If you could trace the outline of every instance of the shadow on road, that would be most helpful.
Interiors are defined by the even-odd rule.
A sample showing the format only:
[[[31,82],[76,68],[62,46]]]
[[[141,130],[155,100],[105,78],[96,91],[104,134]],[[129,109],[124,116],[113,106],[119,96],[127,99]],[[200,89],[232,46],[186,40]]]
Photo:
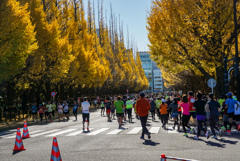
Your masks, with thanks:
[[[12,155],[14,155],[21,152],[22,151],[13,151]]]
[[[219,139],[216,140],[223,143],[231,144],[235,144],[239,142],[237,141],[226,140],[223,138]]]
[[[142,143],[145,145],[147,145],[154,146],[161,144],[150,140],[144,140],[146,141]]]
[[[199,140],[196,140],[192,137],[187,137],[190,139],[197,141],[201,141],[206,143],[206,145],[213,146],[214,147],[225,148],[226,144],[222,144],[208,140],[209,141],[202,140],[200,137]],[[217,139],[216,138],[216,140],[217,140]]]

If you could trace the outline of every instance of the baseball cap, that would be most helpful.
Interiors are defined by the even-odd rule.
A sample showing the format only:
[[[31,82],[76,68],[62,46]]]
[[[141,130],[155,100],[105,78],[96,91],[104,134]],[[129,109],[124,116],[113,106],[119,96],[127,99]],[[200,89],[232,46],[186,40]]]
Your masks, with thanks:
[[[232,96],[232,93],[230,92],[226,95],[228,96]]]

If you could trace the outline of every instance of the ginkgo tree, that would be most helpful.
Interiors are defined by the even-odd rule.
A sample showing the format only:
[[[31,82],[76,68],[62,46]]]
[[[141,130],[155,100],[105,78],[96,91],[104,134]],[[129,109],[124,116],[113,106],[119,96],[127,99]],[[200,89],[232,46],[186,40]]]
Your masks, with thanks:
[[[217,79],[217,86],[216,90],[219,95],[223,94],[224,90],[223,75],[223,61],[224,57],[233,58],[234,40],[233,6],[233,1],[219,0],[218,1],[212,0],[176,0],[172,1],[166,0],[154,0],[152,4],[151,10],[147,18],[148,22],[147,28],[149,33],[148,35],[150,43],[149,45],[152,57],[165,72],[166,73],[177,73],[182,72],[185,70],[192,70],[198,76],[203,76],[207,79],[212,77]],[[238,22],[237,28],[240,32],[240,22]],[[237,3],[238,11],[240,10],[240,5]],[[239,18],[239,12],[238,13],[238,20]]]

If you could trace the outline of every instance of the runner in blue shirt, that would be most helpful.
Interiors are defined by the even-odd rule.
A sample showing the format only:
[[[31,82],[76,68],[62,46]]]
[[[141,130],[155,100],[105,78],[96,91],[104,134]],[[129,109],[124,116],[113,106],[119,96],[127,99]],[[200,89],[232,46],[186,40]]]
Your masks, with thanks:
[[[36,104],[37,103],[33,103],[31,107],[32,110],[33,120],[34,123],[34,116],[37,122],[38,121],[37,118],[37,109],[38,111]]]
[[[228,92],[230,93],[227,94],[228,98],[225,103],[227,111],[229,118],[229,123],[230,125],[228,130],[226,131],[229,133],[231,133],[231,129],[233,124],[234,112],[234,108],[236,103],[237,105],[237,101],[232,98],[232,93]]]

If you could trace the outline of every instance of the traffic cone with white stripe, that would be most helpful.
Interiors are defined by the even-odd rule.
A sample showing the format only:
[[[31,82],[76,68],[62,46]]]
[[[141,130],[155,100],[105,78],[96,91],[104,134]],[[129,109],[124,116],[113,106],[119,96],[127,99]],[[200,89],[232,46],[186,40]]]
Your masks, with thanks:
[[[20,128],[17,128],[17,130],[15,144],[13,151],[18,151],[27,150],[25,149],[24,148],[21,136]]]
[[[161,160],[159,161],[166,161],[166,157],[165,154],[162,154],[161,156]]]
[[[28,130],[26,121],[24,121],[24,126],[23,131],[22,138],[30,138]]]
[[[62,161],[59,148],[58,145],[56,137],[53,138],[53,143],[52,148],[51,157],[50,161]]]

